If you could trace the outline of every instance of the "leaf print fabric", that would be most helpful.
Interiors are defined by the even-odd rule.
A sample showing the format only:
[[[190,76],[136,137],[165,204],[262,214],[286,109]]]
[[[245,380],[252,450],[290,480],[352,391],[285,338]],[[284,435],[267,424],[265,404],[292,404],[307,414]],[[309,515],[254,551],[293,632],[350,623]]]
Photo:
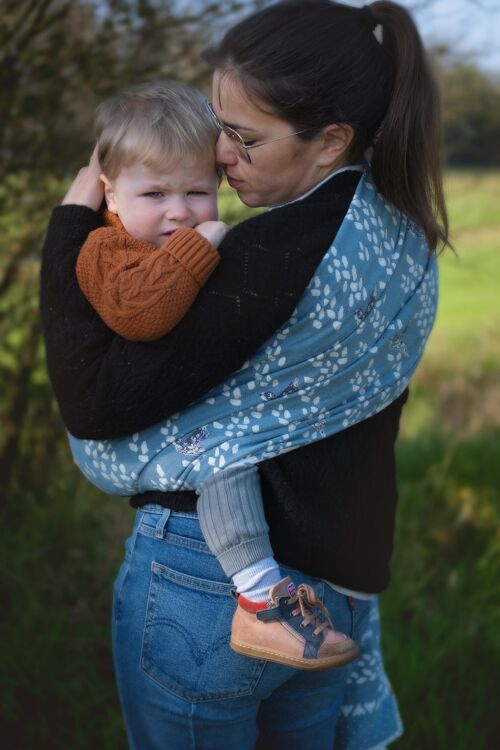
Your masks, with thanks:
[[[435,255],[430,255],[423,232],[377,192],[368,167],[362,176],[346,216],[331,247],[324,256],[290,319],[232,377],[182,412],[135,435],[109,441],[78,440],[70,436],[70,443],[77,465],[91,482],[110,494],[131,495],[152,490],[198,489],[208,476],[229,466],[253,464],[331,435],[369,417],[393,402],[404,391],[422,356],[436,314],[438,273]]]

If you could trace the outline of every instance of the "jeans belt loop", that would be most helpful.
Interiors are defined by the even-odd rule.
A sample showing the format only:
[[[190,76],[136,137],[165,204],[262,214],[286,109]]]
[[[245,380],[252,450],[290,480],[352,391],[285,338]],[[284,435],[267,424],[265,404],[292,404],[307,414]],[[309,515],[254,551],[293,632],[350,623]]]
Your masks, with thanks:
[[[171,514],[171,509],[167,508],[163,512],[158,521],[156,526],[154,535],[156,539],[164,539],[164,531],[168,521]]]

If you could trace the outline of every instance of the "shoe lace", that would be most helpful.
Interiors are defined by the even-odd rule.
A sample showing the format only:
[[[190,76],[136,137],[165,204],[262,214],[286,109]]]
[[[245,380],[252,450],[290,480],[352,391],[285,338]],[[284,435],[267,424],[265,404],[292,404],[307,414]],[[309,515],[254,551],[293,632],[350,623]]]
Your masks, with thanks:
[[[302,615],[303,619],[301,624],[304,628],[310,625],[314,625],[313,634],[316,636],[328,627],[334,628],[328,609],[317,597],[314,590],[310,585],[302,583],[297,588],[295,600],[296,599],[298,606],[292,612],[292,616]],[[319,609],[323,614],[325,619],[321,619],[313,610],[313,608]],[[293,603],[293,598],[289,601]]]

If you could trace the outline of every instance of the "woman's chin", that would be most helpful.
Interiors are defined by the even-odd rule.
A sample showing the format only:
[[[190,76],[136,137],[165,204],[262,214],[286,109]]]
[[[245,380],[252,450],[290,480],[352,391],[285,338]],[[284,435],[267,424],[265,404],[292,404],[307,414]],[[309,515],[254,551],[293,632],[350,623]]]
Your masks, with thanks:
[[[247,207],[252,208],[263,207],[268,206],[264,198],[249,191],[245,190],[245,186],[242,185],[241,187],[235,188],[239,198],[241,202],[245,204]]]

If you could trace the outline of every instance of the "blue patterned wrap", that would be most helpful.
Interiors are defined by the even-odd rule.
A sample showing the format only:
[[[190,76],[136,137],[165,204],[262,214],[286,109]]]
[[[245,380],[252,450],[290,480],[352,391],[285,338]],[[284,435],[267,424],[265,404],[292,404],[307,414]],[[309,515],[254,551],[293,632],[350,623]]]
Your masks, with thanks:
[[[187,409],[134,435],[107,441],[79,440],[70,436],[70,444],[77,465],[90,481],[109,494],[126,496],[154,490],[198,489],[208,476],[230,466],[252,464],[331,435],[365,419],[383,409],[404,391],[421,358],[436,315],[438,278],[436,256],[430,253],[422,230],[385,200],[377,191],[368,168],[363,173],[347,213],[331,247],[326,252],[290,319],[235,373]]]

